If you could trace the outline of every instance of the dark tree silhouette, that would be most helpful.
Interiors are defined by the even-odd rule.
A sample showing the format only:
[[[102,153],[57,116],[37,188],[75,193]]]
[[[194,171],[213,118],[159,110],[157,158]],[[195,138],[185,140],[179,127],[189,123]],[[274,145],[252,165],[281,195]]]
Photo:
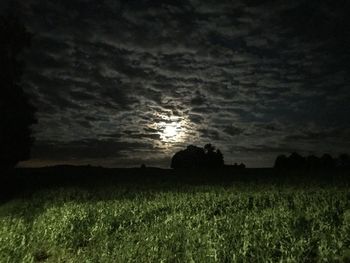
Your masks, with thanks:
[[[325,154],[321,157],[320,161],[321,159],[321,168],[325,170],[331,170],[335,168],[335,161],[331,155],[329,154]]]
[[[224,166],[224,158],[222,152],[218,149],[217,148],[215,159],[215,166],[218,167]]]
[[[306,168],[311,171],[318,170],[320,169],[321,162],[320,158],[314,155],[311,155],[306,158]]]
[[[246,167],[247,166],[243,163],[240,163],[238,166],[239,169],[245,169]]]
[[[0,171],[8,170],[9,168],[13,167],[20,161],[28,159],[30,155],[30,148],[33,142],[31,134],[31,126],[36,122],[35,113],[36,109],[31,104],[21,85],[21,78],[23,71],[24,63],[20,56],[24,49],[30,46],[31,35],[14,15],[0,17],[0,34],[1,38],[0,51],[0,142]]]
[[[281,170],[301,170],[316,171],[329,170],[333,170],[337,168],[350,168],[350,160],[349,155],[345,154],[341,154],[338,158],[334,159],[330,154],[323,154],[321,158],[314,155],[310,155],[305,158],[297,153],[292,153],[288,158],[284,155],[279,155],[276,159],[275,163],[274,168]]]
[[[337,166],[340,168],[350,168],[350,159],[349,155],[344,153],[345,154],[340,154],[337,160]]]
[[[204,149],[193,145],[189,145],[185,150],[182,150],[176,153],[173,157],[171,163],[171,168],[179,169],[200,168],[202,167],[205,162],[205,154]]]
[[[287,165],[288,159],[286,155],[281,155],[277,156],[277,157],[275,161],[274,168],[279,169],[279,170],[286,169],[287,167]]]
[[[210,144],[206,144],[204,147],[205,155],[205,165],[203,166],[210,168],[214,168],[223,166],[224,164],[223,156],[220,150],[219,149],[215,151],[215,147],[214,146]]]
[[[281,170],[300,170],[305,169],[306,165],[306,159],[297,153],[295,152],[288,157],[287,157],[284,155],[280,155],[276,158],[274,168]]]
[[[171,164],[171,168],[178,169],[195,169],[210,168],[210,169],[223,167],[224,163],[223,155],[220,150],[215,150],[215,147],[210,144],[207,144],[202,148],[192,145],[187,146],[187,148],[178,152],[172,157]]]
[[[303,157],[299,154],[295,152],[294,152],[289,156],[288,161],[289,170],[290,169],[300,170],[305,169],[306,165],[306,161],[304,157]]]

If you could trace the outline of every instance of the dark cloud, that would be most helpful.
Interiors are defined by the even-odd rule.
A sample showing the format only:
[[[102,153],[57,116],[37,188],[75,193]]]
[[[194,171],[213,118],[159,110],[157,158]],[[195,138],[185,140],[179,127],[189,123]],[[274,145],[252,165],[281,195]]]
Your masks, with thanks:
[[[34,149],[36,159],[53,157],[62,160],[68,156],[89,160],[108,159],[110,165],[129,165],[145,159],[164,165],[171,154],[188,143],[203,145],[212,141],[223,151],[227,160],[246,158],[248,165],[270,165],[273,155],[296,149],[308,151],[343,151],[345,147],[339,141],[350,141],[349,128],[350,70],[350,25],[348,1],[323,1],[309,0],[287,1],[228,1],[201,1],[193,0],[169,1],[75,0],[53,1],[27,0],[19,4],[23,20],[34,34],[32,47],[26,54],[28,63],[25,73],[25,87],[38,108],[39,123],[35,129],[38,142]],[[176,140],[166,139],[164,131],[171,132],[173,125],[179,131]]]
[[[191,100],[191,105],[201,105],[205,104],[206,99],[205,98],[198,90],[195,95]]]
[[[214,142],[220,139],[220,136],[218,131],[210,129],[199,129],[198,131],[200,132],[200,136],[204,139],[209,139],[209,140]]]
[[[194,123],[199,125],[200,124],[203,122],[204,119],[205,118],[200,115],[196,114],[190,114],[189,117],[190,121]]]
[[[233,126],[227,126],[225,127],[224,127],[223,131],[228,134],[232,136],[238,135],[243,133],[244,130],[241,128],[240,128]]]

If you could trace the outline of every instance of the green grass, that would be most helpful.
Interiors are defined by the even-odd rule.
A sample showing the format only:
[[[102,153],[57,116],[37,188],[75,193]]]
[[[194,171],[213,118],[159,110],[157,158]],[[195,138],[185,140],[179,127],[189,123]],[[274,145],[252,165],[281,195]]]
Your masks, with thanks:
[[[224,186],[203,186],[155,187],[111,186],[107,188],[85,189],[74,188],[42,190],[25,199],[15,199],[0,206],[0,262],[177,262],[350,262],[350,190],[334,187],[304,187],[292,188],[284,186],[262,186],[241,183]]]

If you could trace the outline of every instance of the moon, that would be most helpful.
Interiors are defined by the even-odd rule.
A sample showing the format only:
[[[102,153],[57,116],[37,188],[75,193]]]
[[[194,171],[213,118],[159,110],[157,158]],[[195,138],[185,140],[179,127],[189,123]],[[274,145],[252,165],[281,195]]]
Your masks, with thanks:
[[[164,130],[163,131],[165,137],[170,137],[168,138],[174,137],[176,136],[178,132],[177,130],[177,126],[172,124],[170,125],[165,126]]]
[[[173,122],[169,123],[165,123],[162,125],[161,138],[164,142],[176,142],[180,139],[181,129],[181,124],[177,122]]]

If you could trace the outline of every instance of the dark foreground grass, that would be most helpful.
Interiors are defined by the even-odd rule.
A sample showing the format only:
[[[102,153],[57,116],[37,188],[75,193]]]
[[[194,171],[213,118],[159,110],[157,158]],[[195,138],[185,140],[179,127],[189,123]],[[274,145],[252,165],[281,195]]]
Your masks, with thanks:
[[[94,188],[66,187],[41,190],[25,198],[15,198],[0,206],[0,262],[178,262],[350,262],[350,190],[340,186],[332,186],[294,187],[234,182],[223,186],[195,185],[147,187],[128,184],[122,185],[98,186]]]

